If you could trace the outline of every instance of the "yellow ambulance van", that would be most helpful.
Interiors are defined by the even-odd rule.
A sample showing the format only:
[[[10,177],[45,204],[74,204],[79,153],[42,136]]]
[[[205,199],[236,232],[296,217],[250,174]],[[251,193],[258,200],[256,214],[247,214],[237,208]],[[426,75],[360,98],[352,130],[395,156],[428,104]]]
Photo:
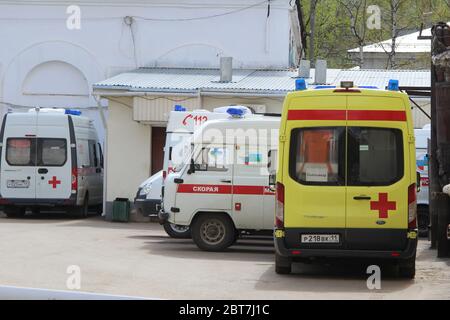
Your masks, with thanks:
[[[417,241],[416,200],[416,171],[414,133],[408,96],[398,91],[398,81],[392,79],[385,91],[372,88],[354,87],[352,82],[342,82],[338,88],[307,89],[303,78],[296,81],[296,91],[288,94],[284,102],[281,122],[277,171],[276,176],[276,211],[274,236],[276,249],[276,272],[280,274],[290,274],[292,263],[324,258],[354,258],[393,263],[402,277],[413,278],[415,274],[415,261]]]

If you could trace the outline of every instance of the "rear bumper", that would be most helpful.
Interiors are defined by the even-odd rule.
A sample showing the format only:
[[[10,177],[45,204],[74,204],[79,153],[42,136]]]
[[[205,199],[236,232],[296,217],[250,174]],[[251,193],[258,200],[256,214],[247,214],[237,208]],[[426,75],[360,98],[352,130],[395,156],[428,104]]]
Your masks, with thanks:
[[[417,237],[406,239],[401,249],[376,249],[376,243],[372,244],[371,248],[366,249],[364,248],[352,249],[346,248],[345,242],[344,243],[333,248],[331,245],[320,248],[313,248],[314,245],[303,246],[301,245],[287,245],[286,237],[280,235],[284,234],[284,230],[275,230],[275,234],[274,241],[277,254],[284,257],[288,257],[293,259],[326,258],[352,258],[371,259],[394,260],[403,260],[415,257],[417,245]]]
[[[29,207],[33,206],[42,207],[48,207],[71,206],[76,206],[76,197],[72,197],[68,199],[36,199],[14,198],[2,198],[0,201],[0,206],[3,207],[12,205],[15,206],[20,206]]]

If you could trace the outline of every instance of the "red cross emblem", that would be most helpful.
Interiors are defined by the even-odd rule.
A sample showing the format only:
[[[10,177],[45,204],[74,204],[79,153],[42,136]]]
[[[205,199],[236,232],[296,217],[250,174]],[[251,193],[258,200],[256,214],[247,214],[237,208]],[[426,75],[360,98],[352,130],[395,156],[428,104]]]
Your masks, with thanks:
[[[378,210],[379,212],[379,218],[388,218],[388,211],[391,210],[396,210],[396,202],[394,201],[388,201],[388,193],[379,193],[379,197],[378,201],[371,201],[370,204],[370,210]]]
[[[48,184],[51,184],[53,189],[56,189],[56,186],[59,184],[61,184],[61,181],[59,180],[57,180],[56,176],[53,176],[51,180],[48,181]]]

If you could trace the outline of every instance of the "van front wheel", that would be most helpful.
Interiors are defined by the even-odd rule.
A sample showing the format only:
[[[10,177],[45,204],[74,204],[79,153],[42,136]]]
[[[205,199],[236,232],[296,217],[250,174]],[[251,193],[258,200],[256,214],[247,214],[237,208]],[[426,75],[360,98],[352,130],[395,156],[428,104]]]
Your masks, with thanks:
[[[204,214],[196,218],[192,224],[191,232],[194,243],[201,249],[207,251],[222,251],[232,245],[235,239],[235,235],[236,233],[235,228],[231,220],[227,216],[220,214]]]
[[[165,231],[170,237],[180,239],[187,239],[191,237],[191,234],[189,226],[178,225],[169,223],[170,222],[165,222],[163,226]]]

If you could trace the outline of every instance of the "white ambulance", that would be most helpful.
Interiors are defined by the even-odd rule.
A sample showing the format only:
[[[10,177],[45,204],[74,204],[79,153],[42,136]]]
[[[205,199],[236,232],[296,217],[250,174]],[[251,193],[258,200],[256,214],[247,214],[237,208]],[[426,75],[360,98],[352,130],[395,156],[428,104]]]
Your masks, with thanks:
[[[429,218],[429,185],[428,166],[429,168],[428,159],[428,140],[430,139],[431,129],[430,125],[426,125],[421,129],[414,129],[416,145],[416,156],[417,170],[420,174],[420,190],[417,194],[417,204],[418,226],[420,236],[427,236],[428,232]]]
[[[163,170],[153,175],[143,182],[139,187],[134,200],[135,209],[145,216],[157,216],[161,206],[161,201],[162,197],[161,193],[163,180],[167,174],[173,172],[174,167],[180,164],[185,157],[186,152],[190,153],[190,140],[195,130],[207,121],[228,118],[229,116],[226,112],[227,107],[221,107],[215,108],[212,112],[204,109],[197,109],[192,111],[188,111],[183,107],[179,105],[175,105],[174,110],[169,114],[166,132],[166,140],[164,150]],[[162,225],[169,236],[176,238],[190,238],[189,228],[166,222]],[[245,114],[251,114],[251,110],[247,107],[243,106],[233,106],[243,110]]]
[[[48,208],[68,209],[85,218],[88,214],[88,206],[96,206],[100,212],[103,198],[103,153],[93,123],[86,117],[80,116],[81,111],[71,110],[43,108],[36,108],[24,113],[9,113],[4,116],[0,134],[0,204],[8,217],[20,217],[24,215],[26,208],[38,213],[41,208]]]
[[[274,190],[269,184],[268,154],[277,149],[280,118],[254,115],[245,118],[237,108],[228,108],[231,115],[229,119],[211,121],[205,124],[194,134],[191,146],[192,151],[186,160],[170,174],[166,178],[163,189],[163,207],[160,213],[160,219],[176,224],[190,227],[192,238],[199,248],[209,251],[221,251],[233,244],[241,232],[269,231],[273,230],[275,205]]]

